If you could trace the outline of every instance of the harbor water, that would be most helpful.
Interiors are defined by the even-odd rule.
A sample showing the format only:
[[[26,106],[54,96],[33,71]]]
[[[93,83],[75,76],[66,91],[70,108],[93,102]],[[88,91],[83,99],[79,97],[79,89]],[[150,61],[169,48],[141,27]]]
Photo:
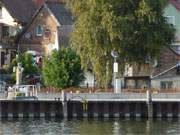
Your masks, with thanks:
[[[180,133],[180,120],[176,119],[155,119],[151,120],[145,119],[72,119],[68,120],[64,119],[32,119],[28,118],[30,119],[1,119],[0,122],[0,135],[179,135]]]

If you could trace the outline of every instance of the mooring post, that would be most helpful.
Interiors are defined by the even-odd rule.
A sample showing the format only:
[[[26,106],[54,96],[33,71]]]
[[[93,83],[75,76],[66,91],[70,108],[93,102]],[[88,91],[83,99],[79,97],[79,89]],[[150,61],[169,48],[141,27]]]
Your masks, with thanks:
[[[67,116],[68,113],[67,106],[67,96],[66,91],[65,93],[62,89],[61,95],[62,99],[62,103],[63,115],[64,118],[67,118],[68,114]]]
[[[148,118],[152,118],[153,116],[153,111],[152,98],[151,92],[148,88],[146,93],[147,97],[147,107],[148,111],[147,109],[148,113]]]

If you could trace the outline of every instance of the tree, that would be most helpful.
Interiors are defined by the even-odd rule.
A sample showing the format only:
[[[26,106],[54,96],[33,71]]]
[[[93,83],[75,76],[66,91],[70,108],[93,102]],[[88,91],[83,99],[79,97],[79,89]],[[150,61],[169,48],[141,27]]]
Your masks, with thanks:
[[[81,68],[81,65],[80,58],[74,51],[69,48],[62,48],[62,49],[58,51],[56,50],[53,51],[51,56],[49,57],[51,58],[46,57],[44,60],[43,65],[43,76],[44,82],[46,86],[52,86],[58,88],[64,88],[72,86],[78,86],[80,82],[84,79],[83,72]]]
[[[165,17],[163,17],[163,10],[167,3],[165,0],[67,0],[67,5],[70,9],[75,17],[75,21],[74,30],[71,37],[71,42],[72,46],[77,52],[81,58],[82,65],[85,69],[89,63],[91,63],[98,82],[102,86],[106,85],[106,79],[110,81],[112,70],[112,58],[110,55],[113,50],[117,51],[119,53],[120,57],[121,68],[123,69],[123,65],[126,63],[133,63],[135,62],[140,64],[145,62],[148,59],[153,59],[157,57],[162,49],[167,46],[173,41],[174,37],[174,29],[171,25],[167,23]]]
[[[30,54],[28,53],[24,53],[20,55],[19,56],[17,60],[17,63],[21,63],[23,68],[24,68],[23,72],[23,76],[25,76],[33,74],[37,74],[38,72],[38,68],[34,63],[33,56]]]

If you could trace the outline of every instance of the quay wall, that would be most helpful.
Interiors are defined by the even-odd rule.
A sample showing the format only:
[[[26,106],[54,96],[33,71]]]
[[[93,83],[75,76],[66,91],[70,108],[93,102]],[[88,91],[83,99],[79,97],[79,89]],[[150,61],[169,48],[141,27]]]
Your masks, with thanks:
[[[0,118],[29,118],[33,117],[35,118],[46,117],[51,118],[49,117],[62,118],[66,117],[69,118],[128,118],[137,118],[135,117],[142,118],[148,118],[149,116],[149,103],[148,105],[146,101],[115,101],[101,100],[101,101],[71,100],[67,101],[65,104],[60,100],[34,100],[30,101],[22,100],[0,100]],[[176,118],[180,117],[180,101],[153,101],[151,104],[152,117],[157,118],[167,118],[171,117],[172,118]],[[64,110],[65,107],[68,110]],[[67,113],[65,116],[64,112]],[[66,105],[66,107],[63,106]]]

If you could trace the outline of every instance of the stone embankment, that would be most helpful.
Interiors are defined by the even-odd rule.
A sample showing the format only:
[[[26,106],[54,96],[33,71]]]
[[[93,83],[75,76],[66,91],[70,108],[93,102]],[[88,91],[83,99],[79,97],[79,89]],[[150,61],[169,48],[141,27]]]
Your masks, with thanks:
[[[9,117],[14,118],[21,117],[19,118],[40,117],[47,117],[70,118],[125,118],[123,117],[134,118],[136,117],[141,118],[145,118],[170,117],[175,118],[180,117],[180,93],[169,93],[152,94],[148,92],[146,93],[122,93],[118,94],[108,93],[94,93],[90,94],[86,93],[73,94],[67,93],[38,93],[38,100],[5,100],[5,94],[3,93],[0,94],[0,118],[5,117],[3,118]]]

